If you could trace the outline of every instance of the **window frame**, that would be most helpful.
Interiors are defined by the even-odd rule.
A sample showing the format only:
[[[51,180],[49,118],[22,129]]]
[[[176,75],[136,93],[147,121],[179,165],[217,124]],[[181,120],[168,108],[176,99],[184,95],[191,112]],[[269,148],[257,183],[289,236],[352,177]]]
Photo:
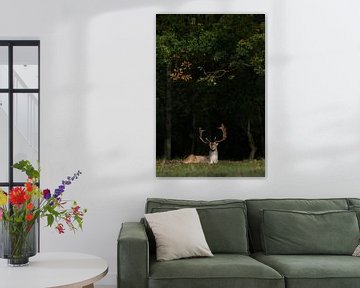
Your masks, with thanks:
[[[8,147],[8,181],[0,182],[0,187],[7,187],[9,192],[13,186],[23,186],[26,182],[14,182],[14,169],[12,166],[14,163],[14,100],[14,94],[19,93],[37,93],[38,97],[38,109],[37,113],[38,121],[38,135],[37,139],[38,143],[38,148],[37,159],[40,163],[40,40],[0,40],[0,47],[8,47],[8,88],[0,88],[0,93],[6,93],[8,100],[8,134],[9,138]],[[38,84],[36,89],[14,89],[14,79],[13,77],[14,73],[13,49],[18,46],[22,46],[37,47],[38,51]],[[40,229],[37,229],[37,249],[40,253]],[[37,226],[40,222],[40,218],[37,219]]]
[[[37,160],[40,161],[40,40],[0,40],[0,47],[8,47],[8,88],[0,88],[0,93],[6,93],[8,98],[8,134],[9,138],[8,149],[8,181],[0,182],[0,187],[7,187],[9,192],[13,186],[23,186],[26,182],[14,182],[14,169],[12,166],[14,163],[14,100],[14,94],[19,93],[36,93],[38,96],[38,109],[37,113],[38,121],[38,151]],[[37,88],[20,89],[14,88],[14,80],[13,76],[14,69],[13,52],[14,48],[19,46],[37,47],[38,51],[38,83]]]

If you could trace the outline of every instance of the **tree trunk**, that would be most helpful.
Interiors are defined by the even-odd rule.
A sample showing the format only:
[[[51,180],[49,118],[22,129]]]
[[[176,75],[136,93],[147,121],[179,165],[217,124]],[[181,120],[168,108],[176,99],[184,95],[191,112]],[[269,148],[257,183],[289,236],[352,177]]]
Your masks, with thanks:
[[[195,148],[197,131],[196,126],[196,115],[193,111],[192,120],[192,141],[191,150],[191,154],[195,154]]]
[[[198,128],[196,127],[197,121],[196,117],[197,109],[195,108],[198,97],[198,92],[196,92],[192,95],[194,95],[192,98],[192,139],[191,154],[195,154],[195,147],[197,142],[198,132]]]
[[[251,150],[249,156],[249,160],[254,160],[256,152],[257,152],[257,147],[253,145],[250,144],[250,148]]]
[[[171,155],[172,129],[172,87],[170,75],[171,71],[171,60],[167,65],[167,85],[166,89],[165,108],[165,133],[164,154],[164,158],[167,159],[171,159]]]
[[[250,120],[248,120],[248,124],[247,131],[248,142],[250,149],[249,160],[254,160],[256,152],[257,152],[257,145],[256,147],[255,142],[251,132],[251,127]]]

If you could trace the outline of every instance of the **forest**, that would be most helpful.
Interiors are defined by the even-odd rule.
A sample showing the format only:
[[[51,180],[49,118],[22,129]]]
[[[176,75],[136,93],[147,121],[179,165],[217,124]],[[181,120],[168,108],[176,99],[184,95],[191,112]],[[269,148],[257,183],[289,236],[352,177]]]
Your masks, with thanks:
[[[180,161],[189,155],[209,155],[209,145],[203,142],[211,142],[224,136],[224,131],[220,129],[222,124],[226,127],[226,138],[218,146],[218,161],[264,161],[265,157],[265,14],[158,14],[156,18],[156,148],[157,166],[166,161]],[[204,132],[201,136],[199,128]]]

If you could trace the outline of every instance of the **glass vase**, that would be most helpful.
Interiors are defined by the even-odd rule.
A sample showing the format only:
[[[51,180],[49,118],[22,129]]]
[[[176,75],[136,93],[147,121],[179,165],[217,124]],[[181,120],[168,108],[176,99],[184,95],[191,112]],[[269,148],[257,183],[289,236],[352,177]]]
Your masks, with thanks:
[[[8,266],[23,266],[28,265],[29,261],[29,257],[36,255],[37,249],[37,236],[36,238],[37,223],[29,227],[29,222],[15,222],[1,221],[1,228],[0,257],[8,260]]]

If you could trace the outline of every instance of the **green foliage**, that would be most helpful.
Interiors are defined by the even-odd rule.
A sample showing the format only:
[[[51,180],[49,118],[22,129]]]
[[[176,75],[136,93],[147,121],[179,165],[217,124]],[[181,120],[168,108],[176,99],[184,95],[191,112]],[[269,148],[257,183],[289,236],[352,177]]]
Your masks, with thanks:
[[[171,32],[167,32],[162,35],[158,35],[157,38],[157,59],[158,61],[162,61],[164,63],[168,63],[172,58],[176,56],[176,53],[180,53],[182,46],[181,42],[177,39],[175,34]]]
[[[47,219],[47,226],[51,227],[55,219],[54,215],[50,214],[48,214],[46,215]]]
[[[220,161],[216,164],[185,164],[178,160],[164,161],[158,160],[156,167],[156,175],[159,177],[228,177],[265,177],[265,160],[241,161]]]
[[[239,62],[243,61],[243,65],[251,66],[257,75],[261,76],[265,76],[265,35],[264,31],[261,31],[248,38],[240,40],[237,46],[237,53],[239,57]]]
[[[37,181],[39,180],[40,176],[40,168],[36,169],[33,166],[30,161],[26,160],[22,160],[18,162],[14,164],[13,163],[13,167],[25,173],[28,177]]]

